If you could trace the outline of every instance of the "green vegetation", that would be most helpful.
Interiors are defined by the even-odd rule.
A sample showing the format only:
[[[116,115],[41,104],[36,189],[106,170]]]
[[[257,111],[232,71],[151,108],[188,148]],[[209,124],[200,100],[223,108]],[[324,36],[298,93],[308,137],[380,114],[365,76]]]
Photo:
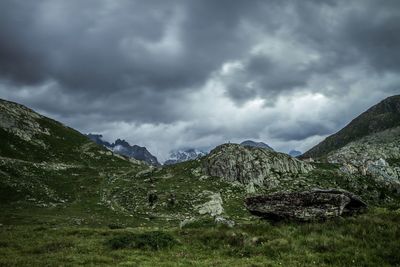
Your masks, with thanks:
[[[91,266],[108,266],[112,265],[131,266],[286,266],[394,266],[400,264],[399,252],[400,248],[400,210],[392,211],[385,209],[372,209],[369,213],[349,218],[340,218],[322,223],[277,223],[273,224],[266,221],[255,221],[251,223],[243,223],[233,228],[211,225],[207,222],[203,225],[180,229],[176,227],[162,228],[155,227],[118,229],[114,230],[104,227],[60,226],[46,224],[14,225],[1,225],[0,230],[0,266],[74,266],[78,265]]]
[[[128,233],[121,234],[110,239],[105,244],[112,249],[122,249],[129,248],[147,250],[159,250],[168,248],[172,248],[174,246],[178,243],[174,237],[170,234],[166,232],[158,231],[151,231],[153,232],[148,232],[136,234]]]

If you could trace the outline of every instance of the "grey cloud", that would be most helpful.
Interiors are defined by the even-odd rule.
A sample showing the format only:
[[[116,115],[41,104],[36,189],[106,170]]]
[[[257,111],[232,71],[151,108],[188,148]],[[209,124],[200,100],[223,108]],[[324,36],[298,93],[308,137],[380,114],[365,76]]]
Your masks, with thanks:
[[[0,4],[0,96],[21,102],[83,130],[90,129],[111,133],[114,123],[128,127],[119,133],[130,133],[130,128],[149,124],[153,134],[162,134],[164,125],[173,128],[182,122],[185,126],[170,131],[181,137],[181,145],[189,148],[191,142],[206,146],[205,142],[261,137],[298,142],[338,130],[346,121],[345,117],[355,115],[379,99],[400,91],[400,54],[398,50],[400,43],[400,2],[396,0],[376,1],[370,0],[350,1],[318,0],[298,1],[293,0],[217,1],[212,0],[196,1],[173,0],[169,1],[49,0],[26,1],[20,0],[2,0]],[[286,118],[267,114],[291,113],[290,106],[284,111],[277,103],[281,100],[309,94],[320,94],[340,108],[336,110],[334,104],[327,107],[326,114],[282,121]],[[246,104],[257,98],[264,100],[265,118],[258,118],[256,114],[246,114],[239,122],[234,120],[236,111],[246,109]],[[219,86],[201,99],[193,100],[192,95],[205,90],[211,81]],[[241,66],[227,74],[221,73],[224,65],[237,61]],[[236,106],[224,114],[219,111],[221,103],[229,107],[232,101]],[[211,124],[204,116],[214,117],[207,109],[218,113]],[[144,134],[139,141],[150,143]],[[162,137],[164,143],[173,137]],[[217,94],[217,90],[224,90],[225,94]],[[157,147],[157,141],[152,140],[152,146]],[[222,102],[215,102],[213,98],[218,98]],[[205,104],[204,110],[197,107]]]

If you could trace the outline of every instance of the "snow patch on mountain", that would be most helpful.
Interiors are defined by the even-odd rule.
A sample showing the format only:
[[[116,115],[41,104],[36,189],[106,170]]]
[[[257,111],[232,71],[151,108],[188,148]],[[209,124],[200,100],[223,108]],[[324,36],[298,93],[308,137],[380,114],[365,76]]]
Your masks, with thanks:
[[[190,160],[193,160],[206,155],[209,154],[203,150],[192,148],[189,149],[175,150],[170,152],[169,159],[164,162],[164,165],[169,165],[178,163]]]

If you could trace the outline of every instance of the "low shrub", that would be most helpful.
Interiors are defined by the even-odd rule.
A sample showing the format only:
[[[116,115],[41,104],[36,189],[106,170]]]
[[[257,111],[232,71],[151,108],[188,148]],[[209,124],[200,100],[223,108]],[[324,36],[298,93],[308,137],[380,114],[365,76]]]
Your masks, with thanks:
[[[108,225],[108,228],[113,230],[116,229],[123,229],[126,227],[120,224],[114,223],[112,223]]]
[[[44,244],[31,250],[32,253],[36,254],[55,253],[59,252],[63,250],[72,248],[75,245],[70,241],[53,241]]]

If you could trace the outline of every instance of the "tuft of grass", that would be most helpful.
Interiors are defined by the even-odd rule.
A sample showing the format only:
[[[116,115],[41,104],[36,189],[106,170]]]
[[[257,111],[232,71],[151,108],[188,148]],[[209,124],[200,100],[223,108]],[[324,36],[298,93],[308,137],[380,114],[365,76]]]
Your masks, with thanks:
[[[74,244],[70,241],[56,240],[43,244],[38,247],[31,250],[31,253],[38,254],[56,253],[64,250],[73,248]]]
[[[152,232],[142,233],[138,234],[128,233],[121,234],[108,240],[106,243],[107,246],[112,249],[122,249],[129,248],[147,250],[159,250],[163,249],[170,248],[178,244],[177,240],[170,234],[160,231],[154,231]]]

